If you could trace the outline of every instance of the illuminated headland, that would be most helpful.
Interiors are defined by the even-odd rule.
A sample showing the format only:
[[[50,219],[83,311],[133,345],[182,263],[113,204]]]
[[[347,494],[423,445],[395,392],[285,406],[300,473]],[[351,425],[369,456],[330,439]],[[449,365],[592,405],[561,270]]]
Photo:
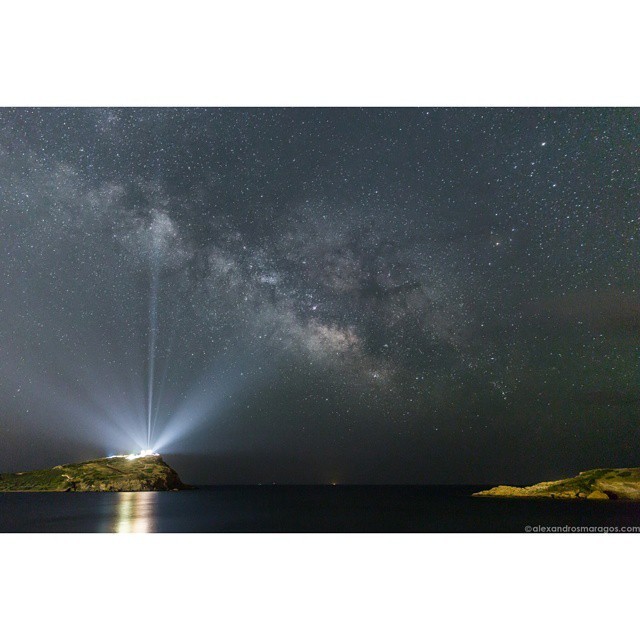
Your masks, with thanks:
[[[73,464],[59,465],[50,469],[10,474],[0,474],[0,491],[26,491],[87,492],[166,491],[179,490],[188,488],[180,479],[177,473],[165,463],[160,455],[150,450],[143,450],[138,454],[119,455]]]

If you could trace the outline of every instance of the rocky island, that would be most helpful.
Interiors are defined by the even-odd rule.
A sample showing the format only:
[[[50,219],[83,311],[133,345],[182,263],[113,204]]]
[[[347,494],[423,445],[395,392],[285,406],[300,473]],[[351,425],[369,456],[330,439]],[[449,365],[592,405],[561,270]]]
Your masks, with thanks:
[[[640,468],[622,468],[620,469],[599,469],[584,471],[572,478],[543,482],[531,486],[523,487],[501,485],[490,489],[474,493],[475,497],[521,498],[583,499],[591,499],[606,500],[610,499],[631,500],[640,500]]]
[[[158,454],[147,454],[143,452],[139,455],[126,455],[95,459],[81,463],[60,465],[47,469],[20,473],[0,474],[0,492],[63,492],[67,491],[90,492],[166,491],[188,489],[187,485],[183,484],[176,472],[164,462]]]

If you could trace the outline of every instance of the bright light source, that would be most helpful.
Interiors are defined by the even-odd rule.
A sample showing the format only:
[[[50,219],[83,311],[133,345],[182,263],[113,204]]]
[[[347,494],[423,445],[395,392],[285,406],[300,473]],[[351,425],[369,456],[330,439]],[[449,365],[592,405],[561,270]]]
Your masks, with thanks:
[[[159,454],[150,449],[143,449],[145,450],[141,450],[139,454],[135,454],[133,453],[128,455],[122,456],[129,460],[133,460],[138,458],[150,456],[158,456]]]

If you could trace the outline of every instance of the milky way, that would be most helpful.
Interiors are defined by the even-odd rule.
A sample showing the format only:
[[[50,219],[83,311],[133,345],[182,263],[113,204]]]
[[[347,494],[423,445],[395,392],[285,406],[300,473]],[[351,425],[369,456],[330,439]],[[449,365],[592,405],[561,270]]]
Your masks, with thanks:
[[[531,481],[545,474],[636,464],[640,419],[640,294],[640,111],[621,109],[6,109],[0,111],[1,284],[0,305],[0,470],[128,450],[152,430],[159,449],[182,460],[188,482],[458,482]]]

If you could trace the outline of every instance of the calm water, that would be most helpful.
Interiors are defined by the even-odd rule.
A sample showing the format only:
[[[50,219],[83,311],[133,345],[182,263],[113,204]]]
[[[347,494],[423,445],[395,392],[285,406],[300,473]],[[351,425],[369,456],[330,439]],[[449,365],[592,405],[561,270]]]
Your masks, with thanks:
[[[62,493],[40,494],[18,493],[0,494],[0,532],[367,532],[523,532],[526,526],[568,526],[617,527],[640,526],[640,503],[586,501],[582,502],[560,501],[477,499],[468,496],[479,487],[369,486],[235,486],[231,487],[201,487],[193,491],[160,493]]]

